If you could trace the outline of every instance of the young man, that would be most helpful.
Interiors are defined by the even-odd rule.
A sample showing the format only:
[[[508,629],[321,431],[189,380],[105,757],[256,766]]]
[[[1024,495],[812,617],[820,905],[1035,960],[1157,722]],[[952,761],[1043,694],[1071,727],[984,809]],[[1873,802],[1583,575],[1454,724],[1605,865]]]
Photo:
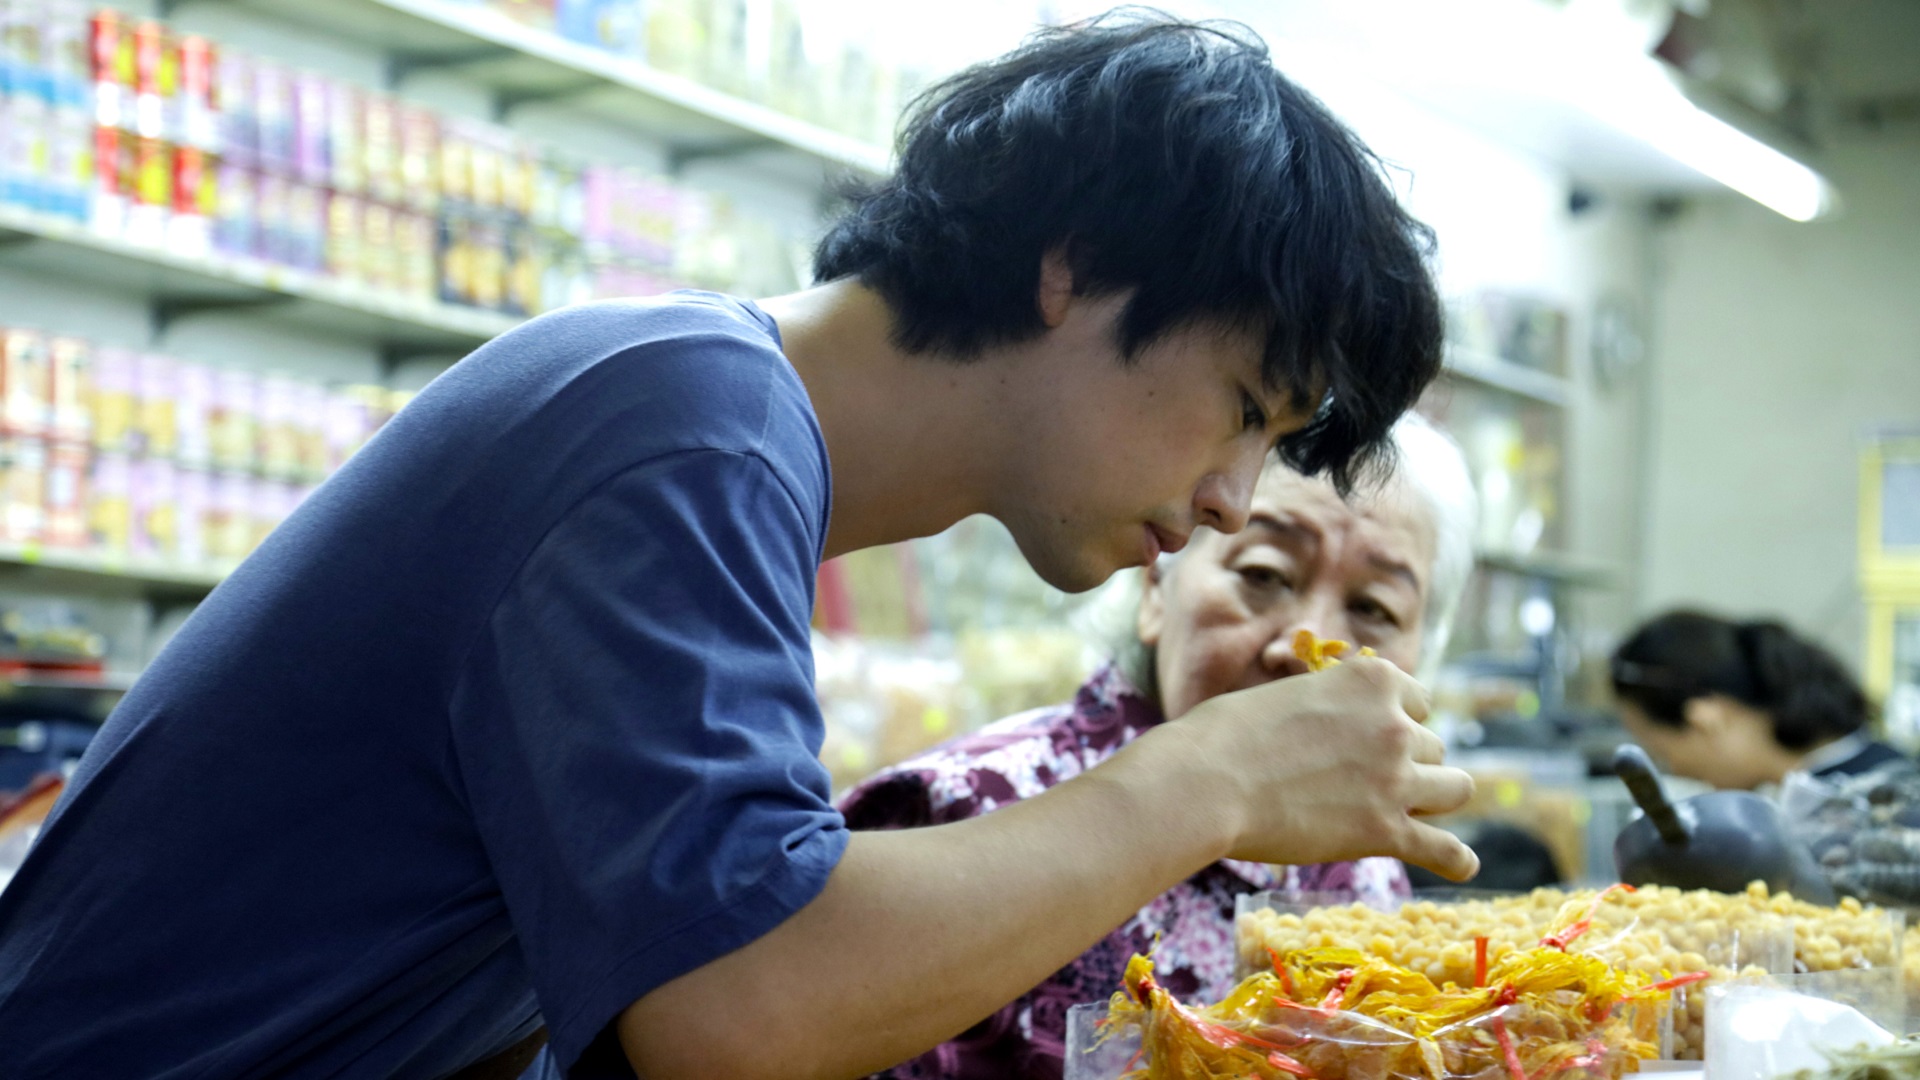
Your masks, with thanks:
[[[580,307],[537,319],[485,346],[429,388],[213,594],[113,716],[0,906],[0,1039],[10,1077],[510,1075],[546,1029],[551,1074],[845,1078],[891,1064],[960,1031],[1062,964],[1170,884],[1223,856],[1296,864],[1388,853],[1464,878],[1472,853],[1416,818],[1464,802],[1471,782],[1442,765],[1419,686],[1379,661],[1215,699],[1076,781],[1004,812],[943,828],[850,838],[828,798],[807,633],[816,563],[840,551],[934,532],[972,512],[995,514],[1048,581],[1077,590],[1180,545],[1197,525],[1240,529],[1261,462],[1276,445],[1304,470],[1349,476],[1439,367],[1439,314],[1422,259],[1426,233],[1397,208],[1366,151],[1247,42],[1189,25],[1127,18],[1049,34],[938,89],[909,119],[898,176],[863,197],[820,246],[818,288],[761,305],[702,293]]]

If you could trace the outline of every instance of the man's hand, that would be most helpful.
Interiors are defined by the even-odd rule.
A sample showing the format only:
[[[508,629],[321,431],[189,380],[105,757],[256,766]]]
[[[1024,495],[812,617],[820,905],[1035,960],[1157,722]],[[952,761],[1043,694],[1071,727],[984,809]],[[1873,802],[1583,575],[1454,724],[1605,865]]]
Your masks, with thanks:
[[[1472,876],[1478,861],[1460,841],[1416,818],[1458,808],[1473,792],[1466,773],[1441,766],[1442,746],[1417,720],[1427,714],[1426,694],[1418,684],[1385,661],[1357,658],[1334,669],[1216,698],[1143,736],[1103,765],[1034,798],[961,822],[922,829],[856,834],[820,897],[769,934],[651,992],[620,1016],[619,1038],[637,1073],[652,1080],[728,1075],[740,1080],[861,1077],[954,1036],[1056,970],[1163,891],[1222,856],[1298,864],[1392,854],[1458,879]]]
[[[1444,766],[1442,740],[1419,723],[1428,716],[1428,694],[1418,683],[1388,662],[1361,656],[1317,674],[1293,677],[1209,700],[1164,728],[1164,739],[1189,739],[1218,778],[1206,788],[1227,818],[1231,857],[1285,864],[1308,864],[1387,854],[1430,869],[1452,880],[1465,880],[1478,872],[1478,858],[1460,840],[1418,818],[1455,810],[1470,800],[1475,786],[1466,772]],[[1137,751],[1150,754],[1148,739],[1141,739]]]

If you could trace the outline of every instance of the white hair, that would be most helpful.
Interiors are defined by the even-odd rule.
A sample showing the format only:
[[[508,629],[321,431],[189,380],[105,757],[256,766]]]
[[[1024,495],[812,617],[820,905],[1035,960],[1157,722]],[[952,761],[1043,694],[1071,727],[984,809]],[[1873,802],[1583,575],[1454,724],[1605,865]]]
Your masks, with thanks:
[[[1395,455],[1395,477],[1427,505],[1433,530],[1434,550],[1424,621],[1422,656],[1416,676],[1429,684],[1440,668],[1458,610],[1474,567],[1473,545],[1480,505],[1463,452],[1455,440],[1420,414],[1409,411],[1391,429]]]
[[[1432,526],[1434,544],[1424,611],[1421,658],[1414,676],[1430,684],[1440,669],[1455,619],[1474,566],[1473,544],[1478,514],[1478,499],[1465,457],[1456,441],[1420,414],[1408,412],[1390,430],[1394,469],[1375,485],[1376,493],[1401,485],[1418,499]],[[1137,615],[1144,592],[1146,570],[1120,572],[1079,611],[1078,620],[1089,635],[1107,644],[1121,672],[1141,690],[1158,698],[1154,650],[1138,641]],[[1180,556],[1164,554],[1156,565],[1164,577]],[[1287,469],[1277,456],[1269,459],[1266,469]]]

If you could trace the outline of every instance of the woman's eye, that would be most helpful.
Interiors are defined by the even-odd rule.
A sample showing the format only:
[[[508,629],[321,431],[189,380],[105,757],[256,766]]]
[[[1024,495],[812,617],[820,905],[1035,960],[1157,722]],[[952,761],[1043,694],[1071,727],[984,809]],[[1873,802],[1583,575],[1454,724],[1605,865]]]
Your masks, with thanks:
[[[1354,614],[1364,619],[1386,623],[1397,628],[1401,624],[1396,615],[1383,605],[1371,600],[1360,600],[1351,605]]]
[[[1289,587],[1290,584],[1285,575],[1271,567],[1254,565],[1240,568],[1238,572],[1245,583],[1255,588],[1264,590]]]
[[[1264,430],[1268,422],[1268,417],[1266,411],[1250,393],[1242,389],[1243,430]]]

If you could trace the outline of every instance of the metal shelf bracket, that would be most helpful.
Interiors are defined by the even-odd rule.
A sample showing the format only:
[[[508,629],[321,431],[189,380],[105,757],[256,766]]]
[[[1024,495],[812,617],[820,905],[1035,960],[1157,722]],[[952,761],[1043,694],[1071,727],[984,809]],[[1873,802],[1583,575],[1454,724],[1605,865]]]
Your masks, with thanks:
[[[157,344],[172,326],[181,319],[207,313],[256,309],[277,306],[292,302],[295,297],[278,294],[264,294],[259,296],[222,298],[183,298],[159,296],[151,301],[149,309],[149,328],[151,340]]]
[[[515,50],[503,45],[486,44],[459,49],[424,51],[397,51],[387,54],[383,81],[387,90],[397,90],[406,79],[419,72],[466,66],[515,56]]]

